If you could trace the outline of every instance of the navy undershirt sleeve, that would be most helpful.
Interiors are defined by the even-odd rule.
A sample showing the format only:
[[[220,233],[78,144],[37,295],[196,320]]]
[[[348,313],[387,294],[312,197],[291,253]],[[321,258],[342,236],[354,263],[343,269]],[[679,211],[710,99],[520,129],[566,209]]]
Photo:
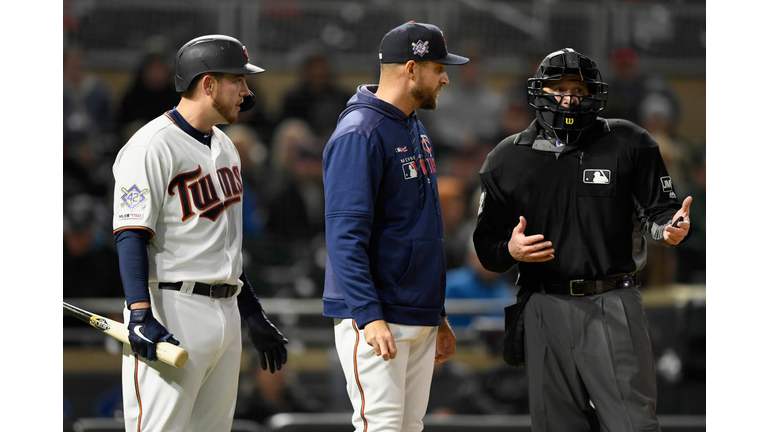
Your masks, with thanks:
[[[120,274],[126,299],[127,306],[137,302],[150,301],[148,285],[149,267],[147,246],[151,237],[150,233],[144,230],[132,229],[127,229],[117,232],[114,237],[116,242],[118,255]]]
[[[238,297],[238,307],[242,318],[246,319],[252,315],[263,311],[262,306],[249,281],[246,274],[245,269],[243,269],[240,279],[244,284]]]

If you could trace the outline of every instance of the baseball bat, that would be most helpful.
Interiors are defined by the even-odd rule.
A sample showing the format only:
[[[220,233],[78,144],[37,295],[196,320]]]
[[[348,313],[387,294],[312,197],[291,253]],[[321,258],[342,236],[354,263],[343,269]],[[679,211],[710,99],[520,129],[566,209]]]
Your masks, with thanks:
[[[63,307],[65,312],[84,322],[127,345],[130,345],[127,325],[96,314],[89,312],[67,303],[63,301]],[[166,342],[159,342],[156,347],[156,354],[159,360],[178,368],[182,368],[188,360],[189,356],[186,350],[173,344]]]

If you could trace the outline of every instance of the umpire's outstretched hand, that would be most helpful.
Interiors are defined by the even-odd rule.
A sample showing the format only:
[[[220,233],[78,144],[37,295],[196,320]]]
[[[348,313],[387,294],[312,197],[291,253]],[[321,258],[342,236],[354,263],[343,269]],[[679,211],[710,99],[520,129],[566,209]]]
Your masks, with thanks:
[[[173,335],[161,324],[155,319],[152,313],[151,307],[132,309],[130,312],[130,318],[128,326],[130,343],[133,353],[145,358],[150,361],[157,361],[156,344],[159,342],[168,342],[179,346],[179,341],[173,338]]]
[[[677,211],[672,220],[672,224],[665,227],[663,234],[666,242],[672,245],[677,245],[688,235],[690,227],[690,208],[692,201],[692,197],[688,196],[684,201],[680,210]],[[677,224],[677,227],[673,226],[675,221],[676,221],[680,218],[684,219]]]
[[[520,215],[518,224],[514,229],[508,244],[508,250],[511,256],[516,260],[520,262],[545,262],[554,259],[554,250],[550,241],[544,241],[544,236],[541,234],[526,236],[524,232],[527,223],[524,217]]]
[[[263,311],[260,313],[256,313],[248,317],[246,321],[248,335],[258,352],[260,363],[263,370],[267,370],[268,366],[271,373],[281,369],[283,365],[287,362],[287,351],[285,347],[288,341],[282,334],[269,320]]]

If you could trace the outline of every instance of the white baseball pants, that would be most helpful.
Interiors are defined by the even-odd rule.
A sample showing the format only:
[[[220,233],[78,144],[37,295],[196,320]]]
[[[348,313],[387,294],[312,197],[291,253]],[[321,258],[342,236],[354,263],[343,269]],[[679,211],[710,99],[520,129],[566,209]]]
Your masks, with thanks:
[[[241,341],[241,320],[235,297],[217,300],[191,293],[192,284],[185,282],[180,291],[158,289],[156,283],[150,284],[151,303],[153,315],[174,337],[189,354],[189,360],[183,368],[176,368],[160,361],[150,362],[133,355],[130,346],[124,346],[122,374],[124,413],[126,432],[230,431],[234,415],[242,348]],[[128,323],[129,313],[127,308],[124,312],[124,322]]]
[[[354,410],[352,422],[356,432],[379,432],[388,431],[417,432],[423,430],[423,418],[426,412],[434,366],[437,330],[437,326],[416,326],[388,323],[397,348],[396,358],[384,361],[365,340],[364,329],[358,329],[353,319],[334,319],[335,344],[347,382],[346,388]]]

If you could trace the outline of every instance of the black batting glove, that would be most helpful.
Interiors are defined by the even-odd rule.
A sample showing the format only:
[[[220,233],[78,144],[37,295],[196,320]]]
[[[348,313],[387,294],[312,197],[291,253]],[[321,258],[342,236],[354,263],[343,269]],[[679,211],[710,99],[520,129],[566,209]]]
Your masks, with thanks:
[[[130,345],[133,353],[145,358],[150,361],[157,361],[156,344],[159,342],[168,342],[179,346],[179,341],[173,338],[163,325],[158,322],[153,316],[151,308],[138,308],[130,311],[130,320],[128,325]]]
[[[288,341],[274,325],[270,322],[265,313],[262,311],[249,316],[246,321],[248,335],[257,350],[262,369],[266,371],[269,366],[270,373],[274,373],[276,369],[280,371],[282,367],[287,361],[287,351],[285,347]]]

